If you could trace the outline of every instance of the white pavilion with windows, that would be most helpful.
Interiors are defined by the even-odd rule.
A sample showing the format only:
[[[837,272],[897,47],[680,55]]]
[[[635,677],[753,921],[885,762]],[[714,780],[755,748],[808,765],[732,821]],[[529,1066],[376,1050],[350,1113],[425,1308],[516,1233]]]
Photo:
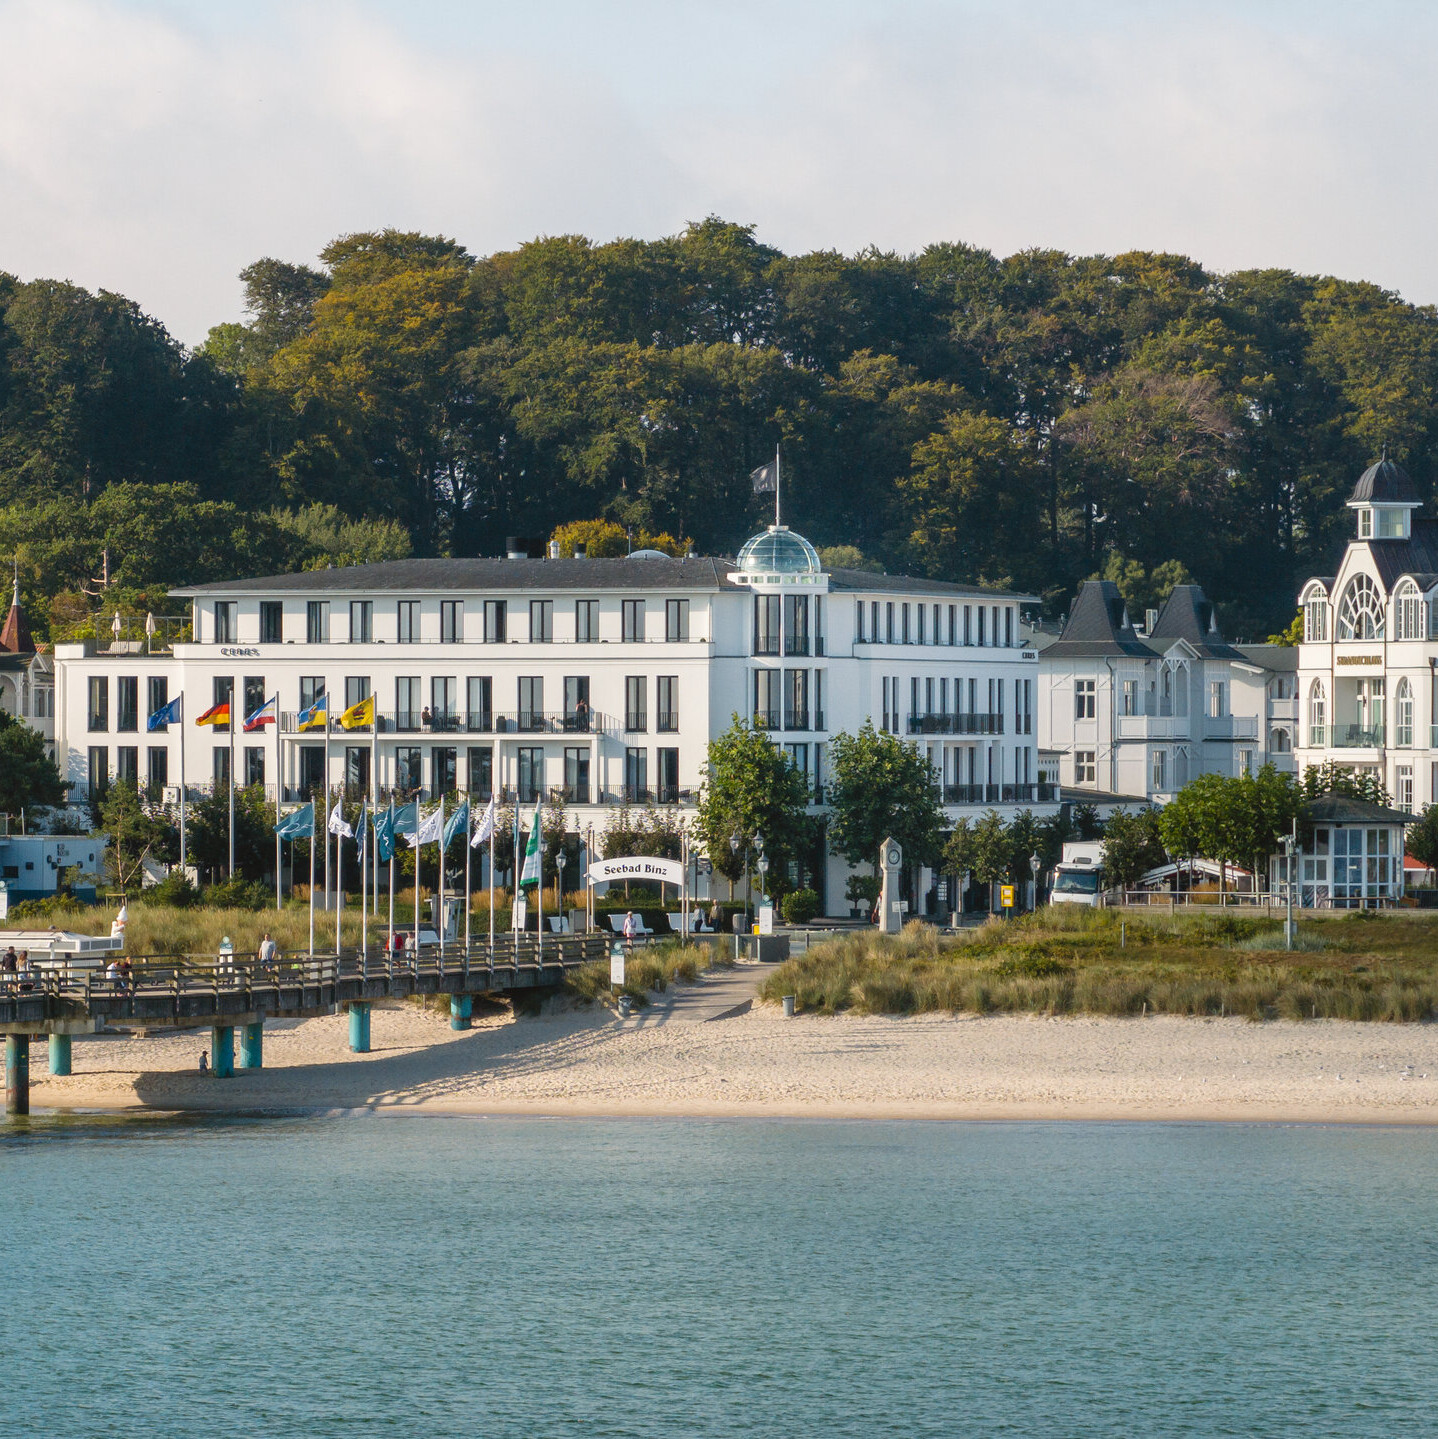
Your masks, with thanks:
[[[1399,465],[1385,458],[1364,471],[1347,504],[1355,513],[1355,532],[1335,576],[1311,578],[1299,593],[1304,626],[1298,665],[1299,718],[1296,751],[1300,770],[1330,761],[1378,774],[1398,810],[1416,812],[1438,798],[1438,748],[1435,744],[1435,690],[1438,686],[1438,627],[1435,623],[1435,601],[1438,597],[1438,520],[1420,515],[1422,501],[1411,479]]]

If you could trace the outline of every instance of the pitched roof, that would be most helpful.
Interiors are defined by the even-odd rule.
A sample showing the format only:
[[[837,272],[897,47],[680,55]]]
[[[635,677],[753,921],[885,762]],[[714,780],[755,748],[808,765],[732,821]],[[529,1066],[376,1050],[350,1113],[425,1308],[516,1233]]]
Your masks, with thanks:
[[[3,625],[0,629],[0,650],[15,654],[34,654],[35,648],[31,632],[24,612],[17,599],[11,606]]]
[[[1156,652],[1138,637],[1128,620],[1125,604],[1115,584],[1106,580],[1089,580],[1081,584],[1066,624],[1059,638],[1044,650],[1044,658],[1068,658],[1130,656],[1151,659]]]
[[[1406,539],[1371,539],[1366,542],[1385,590],[1390,593],[1399,579],[1405,574],[1424,575],[1438,572],[1438,519],[1414,516],[1410,537]]]
[[[1241,657],[1233,646],[1224,641],[1217,627],[1214,608],[1199,585],[1183,584],[1174,587],[1148,636],[1150,641],[1186,640],[1202,658],[1237,659]]]
[[[1421,504],[1421,499],[1411,478],[1403,468],[1385,457],[1363,472],[1350,497],[1349,504],[1373,503]]]
[[[1330,791],[1305,804],[1303,808],[1304,818],[1313,823],[1391,824],[1410,824],[1416,822],[1416,816],[1384,806],[1338,794]]]
[[[1281,673],[1293,673],[1297,671],[1299,654],[1297,646],[1290,646],[1271,644],[1238,644],[1233,647],[1247,661],[1266,670]]]

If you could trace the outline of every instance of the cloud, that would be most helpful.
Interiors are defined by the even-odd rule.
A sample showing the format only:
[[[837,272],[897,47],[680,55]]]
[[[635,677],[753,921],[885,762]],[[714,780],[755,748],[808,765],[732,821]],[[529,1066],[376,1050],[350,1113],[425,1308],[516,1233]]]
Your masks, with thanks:
[[[1219,268],[1278,265],[1372,279],[1423,301],[1438,298],[1438,261],[1432,257],[1435,102],[1424,74],[1435,26],[1411,7],[1375,5],[1358,16],[1320,5],[954,4],[620,4],[439,7],[422,26],[396,5],[348,3],[226,12],[89,0],[0,0],[0,268],[124,291],[190,343],[239,311],[238,269],[261,254],[308,260],[335,234],[387,224],[447,233],[481,254],[544,232],[661,235],[711,211],[748,222],[784,248],[914,247],[959,238],[1004,252],[1035,245],[1087,250],[1178,249]]]

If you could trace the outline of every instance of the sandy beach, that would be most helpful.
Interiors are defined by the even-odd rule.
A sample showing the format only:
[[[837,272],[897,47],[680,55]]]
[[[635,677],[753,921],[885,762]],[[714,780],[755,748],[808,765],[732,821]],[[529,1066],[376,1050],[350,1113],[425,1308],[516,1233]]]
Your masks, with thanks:
[[[1438,1123],[1438,1026],[1235,1020],[1001,1017],[785,1018],[770,1006],[714,1022],[683,1022],[660,1010],[623,1022],[604,1010],[582,1009],[516,1020],[507,1011],[477,1018],[472,1031],[453,1033],[441,1013],[400,1005],[374,1010],[372,1053],[351,1055],[344,1016],[269,1023],[265,1035],[265,1069],[222,1080],[196,1072],[208,1029],[143,1037],[95,1036],[74,1041],[72,1077],[50,1078],[43,1044],[32,1049],[33,1102],[38,1109],[349,1110],[589,1116],[652,1115],[955,1118],[1087,1118]]]

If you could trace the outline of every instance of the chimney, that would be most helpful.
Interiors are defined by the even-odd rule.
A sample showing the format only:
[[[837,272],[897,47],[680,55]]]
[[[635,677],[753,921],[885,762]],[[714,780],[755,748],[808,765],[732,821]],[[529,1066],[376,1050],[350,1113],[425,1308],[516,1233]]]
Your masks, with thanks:
[[[528,558],[528,548],[527,541],[522,537],[509,535],[506,539],[506,557],[511,560]]]
[[[556,540],[550,540],[548,548],[549,559],[556,559],[560,558],[560,543]]]
[[[583,543],[576,543],[574,547],[573,557],[576,559],[583,559],[587,558],[587,545]]]

